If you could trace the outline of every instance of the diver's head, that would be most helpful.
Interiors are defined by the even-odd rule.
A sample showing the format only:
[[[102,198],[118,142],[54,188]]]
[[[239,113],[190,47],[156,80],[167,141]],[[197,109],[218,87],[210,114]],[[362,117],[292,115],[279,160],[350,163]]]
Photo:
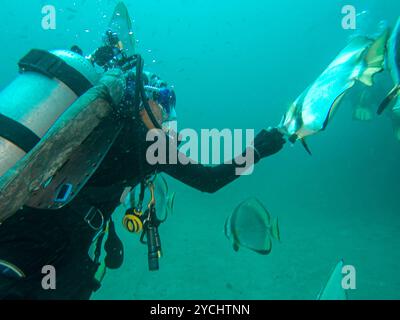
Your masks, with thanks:
[[[172,122],[176,121],[176,113],[175,109],[176,105],[176,95],[174,91],[167,83],[163,81],[156,75],[152,73],[143,71],[144,61],[140,55],[135,55],[135,68],[130,71],[127,77],[127,87],[125,100],[132,103],[134,113],[140,118],[142,126],[146,131],[154,129],[162,129],[167,132],[169,131]]]
[[[175,109],[176,103],[176,96],[174,91],[165,87],[166,88],[157,88],[146,86],[145,88],[149,98],[148,103],[153,116],[152,118],[145,107],[141,112],[142,119],[148,129],[162,128],[168,123],[172,121],[176,121],[176,113]],[[154,118],[158,123],[153,123]]]
[[[147,107],[145,101],[144,103],[145,107],[140,111],[140,115],[143,122],[148,130],[155,129],[161,129],[168,133],[175,124],[177,119],[176,110],[176,95],[173,89],[168,87],[166,83],[162,82],[158,77],[154,75],[146,74],[146,84],[144,87],[147,100]]]
[[[107,46],[115,48],[116,47],[120,48],[121,46],[121,41],[120,41],[118,33],[114,32],[110,29],[108,29],[105,34],[103,38],[103,41]]]

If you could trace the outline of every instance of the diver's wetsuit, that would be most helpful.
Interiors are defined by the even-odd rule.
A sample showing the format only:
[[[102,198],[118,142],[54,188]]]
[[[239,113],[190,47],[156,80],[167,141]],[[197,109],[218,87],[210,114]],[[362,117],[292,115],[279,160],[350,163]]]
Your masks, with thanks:
[[[88,299],[100,284],[93,279],[98,266],[89,258],[88,250],[97,231],[93,230],[85,220],[88,209],[92,206],[100,210],[108,221],[115,208],[119,205],[121,195],[125,187],[134,186],[140,183],[145,176],[157,172],[163,172],[200,191],[214,193],[237,178],[235,163],[211,167],[207,167],[197,164],[182,165],[182,164],[151,166],[146,161],[146,148],[144,131],[141,124],[135,125],[131,122],[125,126],[117,140],[99,168],[72,203],[62,209],[54,211],[23,208],[0,226],[0,259],[11,263],[21,269],[27,277],[23,279],[14,279],[0,275],[0,299],[9,298],[38,299]],[[254,143],[259,144],[258,151],[262,150],[261,158],[278,152],[283,146],[283,137],[277,133],[268,135],[264,131]],[[41,284],[43,276],[41,270],[44,265],[53,265],[57,272],[57,290],[43,290]],[[256,163],[261,159],[256,152]]]

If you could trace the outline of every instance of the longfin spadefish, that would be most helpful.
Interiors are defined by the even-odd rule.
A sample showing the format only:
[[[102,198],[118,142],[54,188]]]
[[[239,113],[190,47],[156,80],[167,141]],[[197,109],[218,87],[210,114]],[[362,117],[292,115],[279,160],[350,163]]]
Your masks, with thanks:
[[[380,105],[377,112],[378,114],[379,115],[380,115],[386,110],[389,105],[396,101],[400,96],[400,85],[397,85],[391,90],[387,96]]]
[[[373,79],[374,75],[384,70],[384,64],[386,53],[386,46],[390,33],[389,29],[385,29],[382,33],[374,42],[370,47],[367,52],[364,59],[366,64],[366,67],[364,71],[360,76],[358,80],[368,86],[373,86]]]

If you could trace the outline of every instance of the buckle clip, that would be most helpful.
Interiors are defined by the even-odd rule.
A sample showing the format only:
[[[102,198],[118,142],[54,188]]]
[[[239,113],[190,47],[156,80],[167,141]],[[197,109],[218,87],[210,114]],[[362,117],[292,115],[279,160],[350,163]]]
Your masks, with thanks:
[[[89,226],[91,228],[95,231],[99,231],[103,229],[105,221],[104,215],[103,214],[100,210],[95,207],[91,207],[88,211],[84,219],[84,220]],[[98,216],[100,218],[96,226],[96,221]]]

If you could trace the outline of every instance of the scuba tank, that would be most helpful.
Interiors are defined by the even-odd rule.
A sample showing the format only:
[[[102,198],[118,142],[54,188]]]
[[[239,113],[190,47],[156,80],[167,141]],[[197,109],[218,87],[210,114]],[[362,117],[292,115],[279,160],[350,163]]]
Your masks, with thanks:
[[[61,208],[71,202],[98,168],[114,142],[121,129],[117,113],[114,107],[119,105],[124,95],[126,82],[123,67],[132,68],[134,57],[129,56],[134,40],[129,28],[127,8],[122,3],[117,6],[103,45],[92,55],[85,58],[81,55],[82,51],[76,46],[69,51],[63,50],[52,51],[32,50],[19,63],[21,74],[0,96],[0,223],[14,214],[24,205],[34,208],[55,210]],[[109,61],[100,69],[104,61]],[[124,43],[115,39],[124,39]]]
[[[77,53],[65,50],[48,51],[38,50],[32,50],[24,57],[19,62],[20,75],[7,87],[0,94],[0,177],[13,166],[27,153],[32,150],[48,130],[65,110],[80,96],[93,86],[99,80],[100,76],[89,61]]]

